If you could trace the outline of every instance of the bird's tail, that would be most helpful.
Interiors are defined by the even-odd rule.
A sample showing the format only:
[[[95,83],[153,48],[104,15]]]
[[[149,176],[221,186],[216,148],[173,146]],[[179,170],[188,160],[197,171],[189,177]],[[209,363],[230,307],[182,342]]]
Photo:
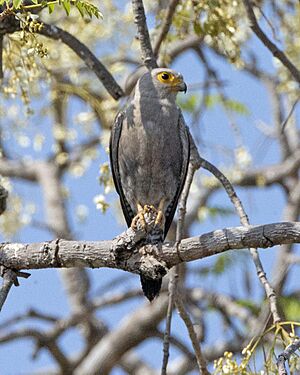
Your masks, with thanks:
[[[140,273],[140,278],[143,292],[150,302],[157,296],[158,296],[161,288],[162,281],[162,277],[155,278],[150,278],[146,277],[141,274]]]

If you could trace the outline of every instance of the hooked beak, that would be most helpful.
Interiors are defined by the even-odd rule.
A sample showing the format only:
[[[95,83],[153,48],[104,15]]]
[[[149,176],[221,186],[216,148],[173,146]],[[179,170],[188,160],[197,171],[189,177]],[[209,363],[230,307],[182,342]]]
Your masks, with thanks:
[[[179,91],[186,93],[187,91],[187,86],[185,82],[183,80],[178,86]]]

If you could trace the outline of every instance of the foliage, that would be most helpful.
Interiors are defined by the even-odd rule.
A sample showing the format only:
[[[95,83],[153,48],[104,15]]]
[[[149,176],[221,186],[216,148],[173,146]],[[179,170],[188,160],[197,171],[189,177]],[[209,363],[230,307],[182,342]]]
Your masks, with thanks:
[[[50,1],[44,0],[40,2],[37,0],[32,0],[31,3],[33,4],[28,4],[28,1],[24,0],[13,0],[11,7],[10,5],[10,1],[6,0],[0,0],[0,6],[5,4],[7,8],[19,15],[20,14],[28,14],[28,12],[32,12],[33,10],[47,8],[50,14],[54,11],[56,6],[63,8],[68,16],[70,15],[71,7],[76,7],[82,17],[89,16],[91,19],[94,15],[97,19],[103,16],[96,6],[89,2],[84,0],[56,0]]]
[[[225,352],[224,356],[215,361],[214,366],[215,370],[213,375],[223,375],[227,374],[238,375],[275,375],[279,373],[276,365],[274,362],[274,356],[276,359],[276,354],[284,351],[298,336],[295,336],[295,330],[300,324],[293,322],[283,322],[272,326],[257,338],[253,338],[247,346],[242,350],[241,359],[235,358],[231,352]],[[296,354],[292,354],[290,370],[290,375],[296,375],[300,369],[300,357]],[[259,349],[263,351],[264,359],[264,369],[259,371],[255,369],[256,365],[255,356],[258,356]],[[267,353],[265,348],[266,342],[270,344]]]

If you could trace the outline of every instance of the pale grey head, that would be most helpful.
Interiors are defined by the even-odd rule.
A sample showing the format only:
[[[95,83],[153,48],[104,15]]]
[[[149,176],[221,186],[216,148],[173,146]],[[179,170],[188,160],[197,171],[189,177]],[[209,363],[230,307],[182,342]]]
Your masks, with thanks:
[[[172,100],[175,100],[178,92],[181,91],[186,92],[187,86],[181,74],[171,69],[165,68],[156,68],[151,71],[144,74],[139,80],[137,84],[136,90],[136,94],[141,97],[154,97],[162,99],[165,98]]]

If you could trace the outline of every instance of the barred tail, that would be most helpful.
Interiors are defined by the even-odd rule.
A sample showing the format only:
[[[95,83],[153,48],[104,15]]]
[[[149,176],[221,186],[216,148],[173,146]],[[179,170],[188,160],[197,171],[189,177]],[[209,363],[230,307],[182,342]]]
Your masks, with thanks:
[[[146,277],[141,274],[140,273],[140,278],[143,292],[150,302],[157,296],[158,296],[160,291],[162,282],[162,278],[158,278],[154,279]]]

